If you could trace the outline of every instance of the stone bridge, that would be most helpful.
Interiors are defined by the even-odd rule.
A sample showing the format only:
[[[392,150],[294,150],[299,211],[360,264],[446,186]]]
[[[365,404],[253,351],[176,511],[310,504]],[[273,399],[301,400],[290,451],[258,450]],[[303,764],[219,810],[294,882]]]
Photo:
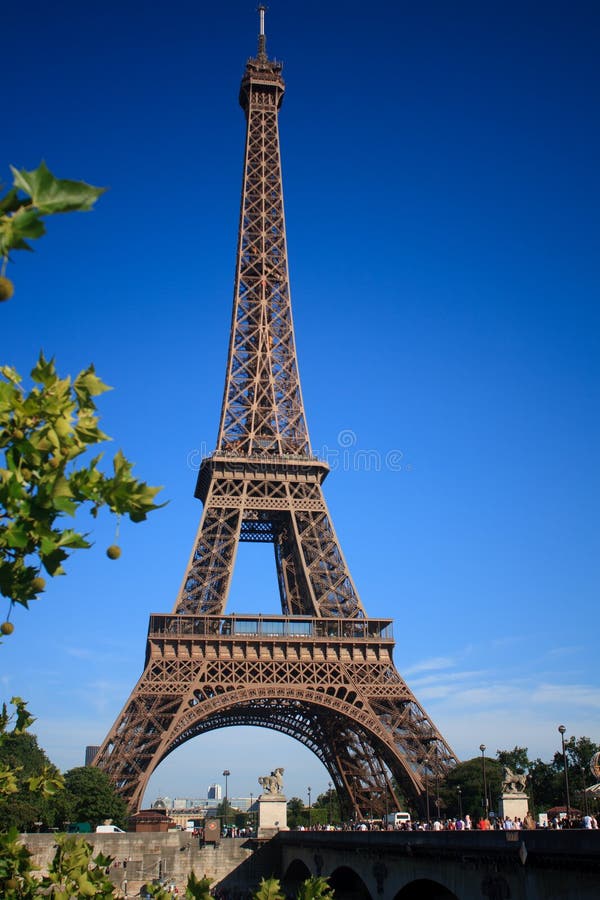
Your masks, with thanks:
[[[573,830],[569,831],[538,830],[503,832],[281,832],[275,840],[279,847],[282,879],[288,895],[295,896],[296,886],[310,874],[327,876],[338,900],[480,900],[590,900],[600,898],[600,831]]]
[[[186,832],[102,834],[83,835],[96,850],[114,858],[109,874],[122,896],[139,897],[141,886],[157,879],[166,885],[177,886],[182,897],[189,874],[193,869],[197,875],[207,874],[226,900],[246,899],[262,878],[273,874],[281,878],[288,897],[295,897],[298,885],[310,874],[327,876],[338,900],[598,900],[600,896],[600,831],[535,831],[515,832],[281,832],[271,840],[225,839],[216,845],[204,845]],[[56,849],[56,834],[22,835],[41,874],[47,871]]]

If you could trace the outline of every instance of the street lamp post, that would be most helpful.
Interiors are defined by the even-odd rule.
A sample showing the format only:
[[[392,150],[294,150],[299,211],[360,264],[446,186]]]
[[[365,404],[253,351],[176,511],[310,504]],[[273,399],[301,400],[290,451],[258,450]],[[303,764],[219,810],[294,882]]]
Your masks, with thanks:
[[[385,783],[384,804],[385,824],[385,830],[389,829],[388,828],[388,783],[386,778]]]
[[[482,771],[483,779],[484,801],[483,805],[485,818],[489,817],[488,816],[488,806],[487,783],[486,775],[485,756],[486,744],[481,744],[479,749],[480,749],[482,756]]]
[[[586,780],[586,774],[585,776],[586,769],[585,764],[582,768],[583,793],[583,799],[584,811],[585,815],[589,814],[588,806],[588,802]]]
[[[250,804],[249,815],[250,827],[253,832],[253,814],[252,810],[253,802],[253,794],[254,793],[250,792]]]
[[[332,783],[328,782],[329,793],[328,794],[328,810],[329,824],[332,825]]]
[[[566,809],[567,821],[570,817],[570,800],[569,791],[568,768],[565,746],[564,736],[567,728],[563,725],[559,725],[558,730],[561,735],[562,748],[563,764],[565,785],[566,805]]]
[[[460,785],[457,786],[458,803],[459,819],[463,820],[462,819],[462,791]]]
[[[225,779],[225,790],[224,813],[224,819],[225,825],[227,820],[228,804],[228,778],[231,774],[230,770],[226,769],[222,773]]]
[[[308,824],[309,830],[311,827],[311,788],[309,785],[307,789],[308,793]]]

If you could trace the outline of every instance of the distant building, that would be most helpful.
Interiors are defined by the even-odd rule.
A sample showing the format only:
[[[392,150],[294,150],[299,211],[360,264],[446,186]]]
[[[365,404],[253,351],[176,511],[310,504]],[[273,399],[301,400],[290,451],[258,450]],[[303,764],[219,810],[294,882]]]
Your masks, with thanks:
[[[85,766],[91,766],[92,763],[96,755],[100,749],[100,745],[88,745],[85,749]]]
[[[220,784],[214,784],[209,785],[207,796],[208,800],[222,801],[222,788]]]

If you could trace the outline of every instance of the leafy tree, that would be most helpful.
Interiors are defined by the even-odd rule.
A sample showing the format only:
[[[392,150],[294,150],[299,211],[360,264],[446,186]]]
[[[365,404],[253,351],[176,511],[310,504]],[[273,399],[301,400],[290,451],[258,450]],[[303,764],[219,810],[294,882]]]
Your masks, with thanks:
[[[497,750],[496,754],[498,761],[503,767],[507,766],[514,772],[522,774],[527,772],[531,763],[528,757],[528,749],[523,747],[515,746],[513,750]]]
[[[53,808],[49,802],[63,787],[63,778],[38,745],[35,737],[26,731],[35,719],[28,712],[25,702],[15,696],[11,702],[15,710],[10,713],[5,703],[0,714],[0,828],[18,827],[24,830],[37,820],[53,824]]]
[[[468,813],[474,820],[479,819],[484,809],[483,778],[482,761],[481,757],[476,757],[470,760],[460,763],[450,771],[443,781],[439,781],[439,791],[442,808],[446,815],[456,817],[459,811],[458,791],[460,787],[463,816]],[[498,761],[485,757],[487,792],[491,805],[488,810],[494,810],[501,790],[502,772],[502,767]],[[430,807],[433,816],[435,809],[435,785],[431,783],[429,788],[430,794]]]
[[[70,799],[72,814],[75,821],[87,821],[94,827],[108,819],[112,820],[116,825],[125,828],[128,818],[128,811],[127,804],[116,792],[108,775],[100,769],[91,766],[71,768],[64,776],[65,788]]]
[[[74,462],[91,447],[108,439],[99,427],[94,398],[108,389],[96,375],[91,365],[73,380],[59,377],[53,361],[47,362],[42,354],[31,373],[34,385],[27,393],[22,386],[20,374],[8,366],[0,367],[0,446],[4,460],[0,456],[0,592],[11,600],[25,606],[43,590],[45,583],[39,574],[42,568],[51,576],[64,574],[63,564],[71,550],[91,547],[85,535],[62,524],[66,516],[73,517],[81,507],[87,505],[93,517],[103,505],[116,515],[127,514],[135,522],[143,521],[149,511],[157,508],[153,501],[158,489],[132,478],[132,466],[119,450],[113,459],[113,472],[110,477],[99,470],[100,455],[77,466]]]
[[[54,810],[46,796],[32,792],[30,788],[31,779],[53,776],[56,780],[57,784],[61,783],[60,774],[56,768],[51,765],[45,753],[38,745],[37,738],[28,732],[7,735],[0,748],[0,763],[13,773],[16,784],[16,790],[0,800],[0,827],[5,829],[15,825],[21,831],[32,830],[33,823],[41,821],[48,825],[55,825]]]
[[[336,790],[332,788],[327,791],[318,795],[316,800],[313,805],[313,809],[318,810],[324,810],[327,817],[326,821],[330,821],[338,824],[341,820],[340,806]]]
[[[63,516],[73,516],[86,505],[94,517],[103,505],[118,516],[126,514],[135,522],[142,521],[150,510],[157,508],[153,501],[158,490],[132,478],[132,466],[119,451],[113,459],[113,473],[109,478],[98,470],[99,455],[82,466],[81,457],[92,446],[108,439],[99,429],[94,398],[107,389],[90,366],[74,379],[60,379],[53,364],[41,355],[32,372],[33,387],[26,393],[20,376],[10,365],[0,368],[0,592],[11,602],[26,606],[45,589],[42,568],[51,576],[64,574],[63,565],[71,550],[90,547],[86,536],[62,525]],[[113,859],[99,854],[92,860],[92,847],[81,838],[67,837],[59,839],[55,859],[46,878],[34,878],[30,852],[20,841],[16,826],[0,833],[0,896],[22,900],[49,895],[65,900],[71,896],[113,898],[115,889],[104,872]],[[0,302],[11,298],[15,287],[5,274],[11,251],[32,249],[27,242],[45,234],[44,218],[55,213],[90,210],[103,189],[77,182],[56,179],[42,162],[36,171],[13,170],[14,186],[0,201]],[[26,730],[34,720],[22,699],[14,696],[12,714],[3,703],[0,722],[0,807],[27,805],[38,816],[39,804],[55,795],[54,810],[67,808],[62,778]],[[102,815],[124,821],[127,809],[102,772],[89,768],[84,779],[74,770],[67,774],[77,815],[95,820],[92,801],[104,796],[97,782],[93,791],[88,779],[105,778],[111,791],[102,800]],[[14,627],[8,620],[0,626],[1,634],[10,634]],[[117,546],[106,551],[112,559],[121,553]],[[82,787],[91,792],[82,797]]]
[[[132,465],[119,450],[112,460],[112,475],[104,475],[98,467],[102,454],[82,463],[82,457],[92,447],[109,439],[99,428],[94,399],[108,389],[91,365],[74,379],[58,377],[54,362],[41,354],[31,373],[33,387],[26,391],[21,374],[6,364],[0,370],[0,591],[12,604],[19,603],[25,606],[45,589],[42,569],[50,576],[64,574],[63,564],[71,551],[90,547],[87,536],[63,524],[65,517],[74,517],[80,508],[87,507],[94,517],[104,505],[117,516],[127,515],[136,523],[157,507],[153,501],[159,490],[133,478]],[[44,218],[52,214],[90,210],[103,190],[82,182],[56,179],[43,162],[35,171],[13,169],[14,185],[0,200],[0,300],[12,295],[13,285],[4,275],[10,252],[17,250],[32,250],[28,242],[45,234]],[[10,634],[14,627],[8,619],[0,628],[2,634]],[[106,551],[114,559],[121,553],[117,546]]]
[[[293,828],[304,822],[304,804],[301,798],[293,797],[287,802],[287,812],[288,826]]]
[[[217,806],[216,811],[217,816],[221,817],[223,822],[232,822],[233,820],[234,812],[237,812],[232,806],[228,798],[224,798]]]
[[[560,770],[556,768],[553,762],[547,763],[538,758],[529,765],[528,788],[532,807],[535,812],[543,812],[553,807],[564,803],[564,784],[562,776],[562,761]]]
[[[13,824],[5,831],[0,831],[0,896],[9,900],[32,900],[37,897],[52,895],[58,899],[79,896],[108,898],[114,896],[114,888],[104,873],[112,859],[101,855],[91,859],[92,847],[80,838],[59,839],[56,854],[48,875],[44,878],[38,878],[33,867],[30,852],[21,841],[17,827]],[[37,803],[62,794],[62,778],[37,745],[36,739],[26,733],[34,720],[23,701],[16,697],[11,701],[15,711],[9,712],[4,703],[0,716],[0,752],[6,761],[0,761],[0,805],[12,805],[22,793],[22,804],[29,802],[37,814]],[[28,798],[25,792],[27,788],[30,793]]]

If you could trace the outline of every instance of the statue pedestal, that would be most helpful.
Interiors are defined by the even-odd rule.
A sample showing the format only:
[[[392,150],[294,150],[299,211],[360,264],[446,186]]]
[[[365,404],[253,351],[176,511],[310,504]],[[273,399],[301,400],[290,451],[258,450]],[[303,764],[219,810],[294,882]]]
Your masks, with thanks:
[[[518,817],[522,822],[528,812],[528,795],[522,792],[505,792],[500,796],[499,803],[499,813],[501,817],[505,818],[509,817],[513,820]]]
[[[287,830],[287,802],[285,797],[280,794],[268,795],[270,794],[264,794],[259,796],[258,801],[258,823],[257,838],[269,838],[274,836],[278,831]]]

